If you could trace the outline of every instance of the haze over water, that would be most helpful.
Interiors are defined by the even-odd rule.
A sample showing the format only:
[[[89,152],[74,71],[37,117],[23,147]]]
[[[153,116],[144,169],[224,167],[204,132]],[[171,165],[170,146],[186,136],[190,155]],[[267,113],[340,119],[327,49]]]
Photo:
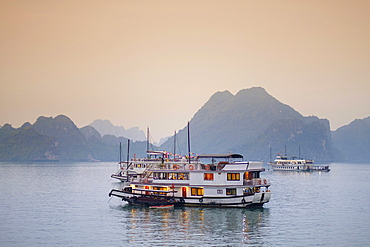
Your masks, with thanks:
[[[137,207],[127,206],[117,198],[108,199],[109,190],[121,185],[109,177],[116,171],[116,163],[0,163],[0,211],[1,231],[0,246],[188,246],[365,246],[370,244],[370,236],[366,233],[370,226],[370,209],[367,193],[370,189],[370,164],[353,164],[339,163],[331,164],[332,171],[307,173],[267,171],[261,174],[265,178],[269,178],[272,184],[270,188],[272,192],[271,201],[261,209],[219,209],[197,208],[178,208],[171,210],[153,210]]]

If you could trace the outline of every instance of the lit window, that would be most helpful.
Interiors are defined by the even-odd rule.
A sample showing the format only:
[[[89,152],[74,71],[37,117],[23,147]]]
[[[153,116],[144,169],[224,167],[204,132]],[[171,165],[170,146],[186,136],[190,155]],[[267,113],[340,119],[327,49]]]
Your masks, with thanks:
[[[204,194],[204,189],[202,188],[191,188],[191,195],[194,196],[203,196]]]
[[[240,173],[227,173],[227,179],[228,181],[235,180],[240,180]]]
[[[214,180],[214,174],[212,173],[204,173],[204,180]]]
[[[236,188],[226,188],[226,195],[236,195]]]
[[[167,191],[167,188],[165,187],[153,187],[153,190],[158,190]],[[165,195],[168,193],[162,192],[155,192],[152,194],[160,194]]]

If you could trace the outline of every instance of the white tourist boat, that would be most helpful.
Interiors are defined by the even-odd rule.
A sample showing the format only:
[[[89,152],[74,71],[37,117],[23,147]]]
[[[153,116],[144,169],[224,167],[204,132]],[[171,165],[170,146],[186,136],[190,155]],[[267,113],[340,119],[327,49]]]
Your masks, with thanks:
[[[268,180],[260,177],[260,173],[265,170],[262,166],[262,162],[248,161],[242,161],[243,156],[238,154],[212,155],[200,155],[192,158],[172,159],[168,159],[165,152],[156,152],[157,158],[136,159],[132,159],[121,168],[123,176],[123,186],[119,189],[112,189],[108,195],[118,197],[132,205],[153,206],[164,206],[168,205],[181,206],[208,207],[242,207],[261,206],[265,203],[269,202],[271,195],[269,188],[270,184]],[[155,153],[149,153],[151,157]],[[142,173],[139,169],[144,169]]]
[[[283,155],[278,155],[274,162],[269,162],[269,164],[272,168],[273,170],[280,171],[311,171],[314,165],[314,164],[313,160],[304,159],[292,157],[282,156]]]

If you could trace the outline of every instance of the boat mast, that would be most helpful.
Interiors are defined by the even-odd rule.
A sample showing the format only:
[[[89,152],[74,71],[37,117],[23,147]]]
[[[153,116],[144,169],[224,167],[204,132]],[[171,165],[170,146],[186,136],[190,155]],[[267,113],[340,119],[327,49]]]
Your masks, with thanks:
[[[190,134],[189,121],[188,122],[188,151],[189,161],[189,165],[191,163],[190,154],[191,154],[190,145]]]
[[[272,162],[272,154],[271,145],[270,148],[270,162]]]
[[[121,142],[119,142],[119,161],[120,165],[122,161],[122,153]]]
[[[128,139],[128,143],[127,152],[127,165],[129,161],[129,157],[130,143],[130,139]]]
[[[174,150],[173,153],[175,159],[176,157],[176,129],[174,132]]]
[[[129,168],[131,164],[129,164],[129,155],[130,143],[130,139],[128,139],[127,154],[127,163],[126,168],[127,166],[126,170],[127,169],[126,173],[127,177],[127,183],[129,180],[128,172],[128,168]]]
[[[148,153],[149,149],[149,127],[147,127],[147,151],[146,149],[147,153],[148,158],[149,157]]]
[[[300,149],[300,145],[299,148],[299,159],[301,159]]]

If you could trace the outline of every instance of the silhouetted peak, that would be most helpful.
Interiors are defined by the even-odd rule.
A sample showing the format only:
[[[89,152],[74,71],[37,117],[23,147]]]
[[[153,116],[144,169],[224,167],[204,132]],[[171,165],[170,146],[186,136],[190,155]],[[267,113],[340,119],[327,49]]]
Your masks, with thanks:
[[[32,127],[32,126],[29,122],[25,122],[21,127],[21,129],[26,128]]]
[[[100,133],[93,127],[91,126],[86,126],[80,129],[81,133],[86,137],[84,138],[93,138],[91,137],[98,139],[102,138],[101,137]]]
[[[2,130],[14,130],[14,128],[10,125],[12,124],[6,123],[2,128]]]

